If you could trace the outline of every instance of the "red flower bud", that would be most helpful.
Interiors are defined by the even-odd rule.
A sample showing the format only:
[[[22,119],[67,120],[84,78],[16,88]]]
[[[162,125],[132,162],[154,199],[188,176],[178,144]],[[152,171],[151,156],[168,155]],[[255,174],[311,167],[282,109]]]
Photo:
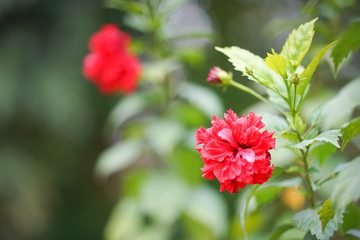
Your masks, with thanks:
[[[210,69],[207,79],[207,83],[208,82],[215,85],[229,85],[231,80],[232,80],[232,74],[230,73],[225,72],[225,71],[218,67],[214,67]]]

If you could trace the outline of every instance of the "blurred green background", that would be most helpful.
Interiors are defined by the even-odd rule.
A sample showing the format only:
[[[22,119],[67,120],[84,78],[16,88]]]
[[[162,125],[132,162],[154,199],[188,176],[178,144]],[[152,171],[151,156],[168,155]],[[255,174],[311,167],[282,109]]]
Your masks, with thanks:
[[[101,239],[112,209],[121,196],[123,185],[119,184],[131,169],[126,170],[106,181],[100,181],[94,177],[94,168],[98,155],[115,141],[104,132],[107,118],[120,96],[102,96],[93,84],[83,78],[81,71],[83,58],[87,53],[87,40],[103,23],[114,22],[136,39],[139,33],[123,23],[124,12],[104,8],[104,2],[97,0],[0,0],[0,236],[1,240],[56,239]],[[198,64],[185,66],[188,80],[210,88],[221,97],[225,110],[231,108],[239,113],[257,100],[234,89],[224,90],[207,85],[205,81],[209,69],[217,64],[227,70],[233,69],[224,56],[214,50],[214,46],[226,46],[235,45],[247,49],[263,57],[273,48],[279,52],[290,30],[306,21],[319,16],[314,43],[314,52],[335,39],[350,22],[360,17],[360,2],[353,0],[305,1],[295,0],[200,0],[191,2],[202,12],[214,35],[213,40],[206,42],[204,60]],[[353,59],[340,74],[338,79],[334,79],[330,65],[322,63],[316,74],[317,82],[314,92],[321,90],[324,95],[336,93],[339,88],[358,75],[359,54],[354,54]],[[198,162],[189,164],[197,170],[189,172],[188,179],[200,177],[201,158],[196,153],[180,150],[184,158],[198,158]],[[232,207],[236,203],[236,196],[223,192],[222,197]],[[208,128],[209,118],[202,116],[198,123]],[[201,180],[197,180],[217,190],[218,185]],[[227,214],[233,216],[235,210],[230,206]],[[237,80],[244,80],[239,73],[234,73]],[[184,239],[180,233],[176,239]],[[192,19],[179,19],[188,22]]]

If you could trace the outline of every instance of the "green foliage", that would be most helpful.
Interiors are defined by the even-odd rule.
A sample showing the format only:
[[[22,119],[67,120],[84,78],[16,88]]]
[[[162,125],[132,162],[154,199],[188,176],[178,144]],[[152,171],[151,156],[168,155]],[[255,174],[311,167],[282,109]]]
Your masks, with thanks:
[[[189,197],[186,204],[185,210],[185,214],[200,223],[207,227],[207,230],[211,232],[213,236],[217,237],[224,236],[227,224],[226,207],[224,200],[221,198],[219,193],[212,189],[207,187],[200,187],[202,188],[197,188],[190,192]]]
[[[279,226],[274,229],[269,237],[269,240],[278,240],[281,236],[282,234],[291,229],[295,227],[293,224],[284,224]]]
[[[350,162],[346,165],[342,172],[341,171],[335,180],[334,187],[331,197],[331,201],[334,205],[334,209],[337,211],[346,207],[349,203],[353,201],[357,201],[360,197],[360,189],[358,184],[360,181],[360,157],[357,157]]]
[[[294,215],[293,220],[298,228],[304,231],[310,231],[312,235],[316,236],[318,240],[328,240],[334,233],[338,228],[339,227],[339,223],[342,223],[342,212],[341,212],[337,214],[331,219],[329,221],[326,225],[323,232],[322,227],[322,226],[316,211],[317,210],[307,209],[297,213]]]
[[[356,118],[346,125],[345,127],[341,128],[341,132],[343,141],[342,144],[341,151],[343,151],[350,140],[355,137],[360,133],[360,118]]]
[[[345,233],[346,235],[356,237],[358,239],[360,239],[360,230],[356,229],[352,229],[350,230],[349,230]]]
[[[329,199],[325,201],[322,206],[318,209],[317,213],[321,222],[322,233],[324,233],[325,228],[326,226],[329,222],[335,215],[335,213],[333,209],[331,204],[331,200]]]
[[[287,40],[281,51],[281,55],[284,56],[294,69],[296,69],[309,49],[311,44],[314,33],[314,23],[315,23],[317,19],[315,19],[307,23],[300,25],[298,29],[292,31]]]
[[[335,147],[340,148],[339,144],[338,143],[338,139],[341,135],[340,130],[329,130],[322,133],[318,136],[312,139],[304,140],[301,142],[292,146],[293,148],[297,149],[301,149],[305,150],[307,146],[308,146],[314,143],[315,142],[326,142],[330,143],[335,146]]]
[[[219,98],[214,92],[204,87],[197,85],[189,83],[183,83],[178,86],[176,90],[181,98],[191,103],[199,109],[201,109],[210,119],[215,115],[219,116],[223,114],[223,107]]]
[[[322,122],[322,129],[338,128],[342,127],[342,125],[348,122],[353,111],[355,107],[360,105],[359,90],[360,92],[360,78],[356,78],[349,83],[341,89],[337,95],[316,111],[312,115],[312,122]]]
[[[301,74],[300,76],[301,80],[299,85],[297,88],[297,94],[301,95],[302,97],[310,81],[312,76],[316,69],[320,61],[328,50],[335,42],[329,44],[317,54],[317,56],[313,58],[309,65],[306,68]]]
[[[136,160],[141,155],[143,147],[142,141],[134,139],[135,140],[128,140],[119,142],[107,149],[99,155],[95,169],[96,174],[100,176],[108,176],[116,172],[125,168]]]
[[[275,91],[277,88],[281,93],[286,92],[286,89],[283,81],[280,75],[270,69],[266,64],[262,58],[254,54],[247,50],[237,47],[228,47],[222,48],[216,47],[216,49],[224,54],[229,57],[229,61],[234,65],[235,69],[242,72],[246,76],[250,79],[255,81]],[[249,74],[249,68],[252,72],[252,74]]]
[[[309,153],[309,156],[314,156],[318,161],[321,167],[324,164],[325,160],[332,156],[333,154],[336,150],[336,148],[333,144],[324,142],[326,143],[319,143],[318,145],[314,144]]]
[[[347,206],[345,211],[344,214],[343,223],[342,227],[344,232],[347,232],[348,230],[355,229],[359,228],[360,224],[360,211],[359,207],[353,204],[351,204]]]
[[[339,66],[341,63],[348,55],[351,51],[355,51],[359,48],[360,44],[360,35],[358,34],[360,31],[360,21],[355,21],[347,28],[345,30],[342,35],[342,36],[339,41],[334,48],[331,54],[335,67],[335,74],[337,74]]]
[[[286,70],[287,66],[287,60],[282,56],[278,54],[271,54],[267,53],[267,57],[265,59],[265,63],[269,68],[273,70],[279,74],[285,79],[287,78],[287,74]]]

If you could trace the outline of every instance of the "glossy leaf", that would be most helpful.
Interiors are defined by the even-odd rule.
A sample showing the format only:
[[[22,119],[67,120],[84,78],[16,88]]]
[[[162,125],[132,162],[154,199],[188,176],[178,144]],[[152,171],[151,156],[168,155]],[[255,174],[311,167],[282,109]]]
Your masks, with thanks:
[[[300,77],[301,79],[300,83],[297,88],[297,94],[300,94],[298,95],[303,96],[306,89],[310,81],[312,76],[316,69],[320,61],[328,50],[335,42],[329,44],[317,54],[317,56],[312,59],[312,60],[305,70],[301,73]]]
[[[358,34],[360,31],[360,21],[355,21],[346,29],[345,30],[341,38],[337,44],[334,48],[331,54],[332,59],[333,59],[335,69],[335,73],[336,75],[339,67],[339,66],[342,62],[348,55],[351,51],[355,51],[359,48],[360,44],[360,35]]]
[[[346,165],[342,172],[341,171],[335,180],[333,191],[331,196],[331,200],[333,204],[336,211],[345,207],[352,201],[357,201],[360,197],[360,190],[359,186],[360,178],[360,157],[357,157]]]
[[[292,32],[287,39],[285,44],[282,49],[281,54],[283,56],[288,60],[290,64],[296,68],[298,66],[309,49],[312,42],[313,37],[314,33],[314,23],[315,23],[317,19],[315,19],[307,23],[300,25],[298,29],[292,31]]]
[[[229,57],[229,61],[233,64],[236,70],[240,71],[250,79],[255,81],[269,88],[274,89],[276,88],[280,90],[280,92],[286,92],[286,88],[282,78],[280,75],[273,71],[267,66],[262,58],[254,54],[247,50],[237,47],[228,47],[222,48],[216,47],[216,49],[224,54]],[[248,70],[252,71],[252,75],[248,75]]]
[[[352,121],[344,127],[341,130],[343,142],[342,143],[341,151],[343,151],[350,140],[355,137],[360,133],[360,117],[358,118],[357,118]]]
[[[279,74],[285,79],[286,79],[287,71],[286,73],[287,64],[287,60],[282,56],[278,54],[271,54],[267,53],[267,57],[265,59],[265,63],[269,68],[273,70]]]
[[[338,139],[341,135],[340,130],[329,130],[327,131],[322,133],[317,137],[312,139],[306,140],[304,140],[301,142],[292,146],[293,148],[297,149],[301,149],[305,150],[305,148],[315,142],[327,142],[333,144],[335,147],[340,148],[339,144],[338,143]]]

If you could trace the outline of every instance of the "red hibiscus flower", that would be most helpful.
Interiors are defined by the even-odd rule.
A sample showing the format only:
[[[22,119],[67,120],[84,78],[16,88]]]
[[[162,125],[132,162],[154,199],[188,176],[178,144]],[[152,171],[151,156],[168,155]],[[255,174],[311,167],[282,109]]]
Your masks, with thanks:
[[[205,129],[202,127],[196,131],[196,145],[203,144],[198,150],[205,164],[202,170],[204,177],[210,180],[217,178],[221,184],[220,191],[228,190],[231,193],[237,193],[239,188],[243,188],[248,184],[261,184],[267,181],[271,174],[274,168],[270,161],[271,157],[269,150],[275,148],[275,138],[272,137],[274,133],[270,133],[266,130],[260,131],[265,125],[261,120],[262,118],[251,112],[248,116],[239,117],[231,110],[227,110],[228,114],[224,114],[225,120],[219,119],[214,115],[211,128]]]
[[[129,52],[129,46],[131,39],[129,35],[119,30],[117,26],[113,24],[106,24],[96,33],[89,39],[89,48],[91,52],[84,58],[83,71],[84,76],[96,84],[102,93],[109,94],[117,92],[121,92],[127,94],[132,93],[136,88],[141,69],[139,60]]]

